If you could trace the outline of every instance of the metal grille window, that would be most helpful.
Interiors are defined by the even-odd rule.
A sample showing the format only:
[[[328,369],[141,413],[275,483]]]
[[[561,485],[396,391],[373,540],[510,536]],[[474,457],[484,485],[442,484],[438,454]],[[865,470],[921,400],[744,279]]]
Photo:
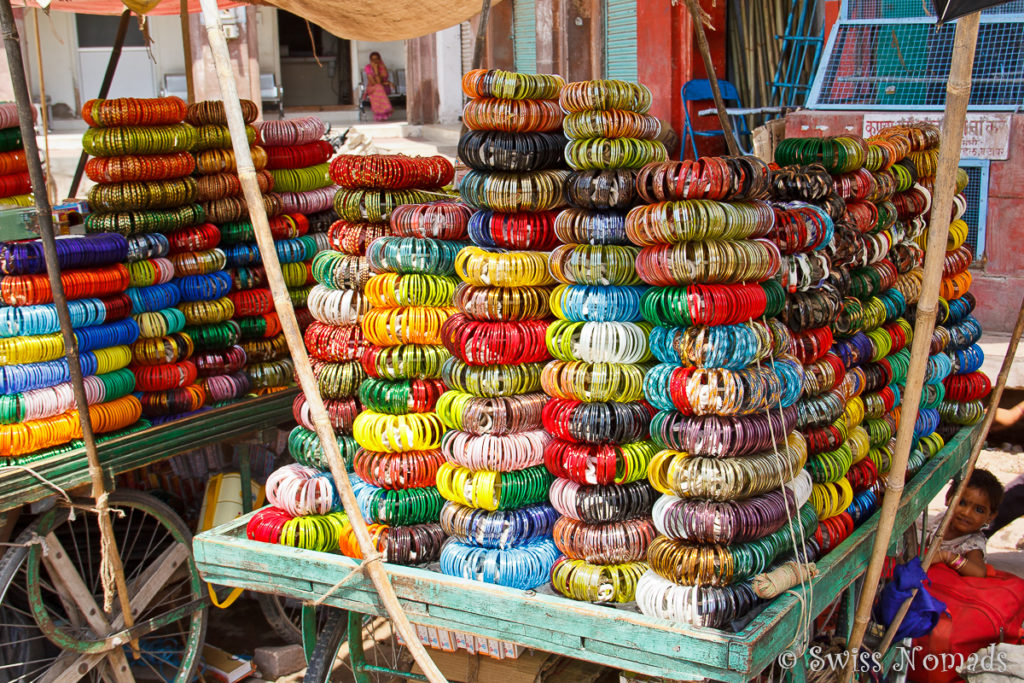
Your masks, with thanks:
[[[930,5],[920,0],[844,0],[840,17],[833,28],[809,99],[811,108],[844,109],[871,107],[877,109],[943,109],[956,25],[949,23],[936,28]],[[974,66],[970,106],[972,110],[1015,110],[1024,103],[1024,0],[1014,1],[983,12]]]
[[[523,73],[536,73],[536,19],[535,0],[514,0],[513,11],[514,30],[513,37],[515,71]]]
[[[636,22],[637,0],[605,0],[605,78],[634,82],[638,81],[637,54],[637,27]]]
[[[985,245],[990,162],[986,160],[974,159],[962,159],[959,165],[968,172],[969,182],[964,192],[967,203],[967,209],[963,217],[969,228],[967,243],[974,254],[974,264],[979,265],[983,260],[985,253]]]

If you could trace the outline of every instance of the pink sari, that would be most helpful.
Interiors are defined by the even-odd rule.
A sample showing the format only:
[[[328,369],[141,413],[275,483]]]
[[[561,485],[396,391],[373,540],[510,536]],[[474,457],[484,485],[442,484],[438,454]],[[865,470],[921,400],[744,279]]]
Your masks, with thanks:
[[[367,79],[366,97],[369,101],[376,121],[384,121],[389,119],[393,111],[389,98],[390,88],[380,82],[388,80],[388,73],[386,67],[382,64],[376,65],[371,62],[364,67]]]

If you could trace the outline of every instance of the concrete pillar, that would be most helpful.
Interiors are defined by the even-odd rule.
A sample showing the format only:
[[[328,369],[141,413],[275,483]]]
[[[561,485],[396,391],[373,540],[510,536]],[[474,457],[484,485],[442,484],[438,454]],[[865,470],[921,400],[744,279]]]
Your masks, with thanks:
[[[462,108],[461,71],[461,27],[457,25],[436,33],[436,60],[438,103],[437,122],[443,125],[453,125],[457,123]]]

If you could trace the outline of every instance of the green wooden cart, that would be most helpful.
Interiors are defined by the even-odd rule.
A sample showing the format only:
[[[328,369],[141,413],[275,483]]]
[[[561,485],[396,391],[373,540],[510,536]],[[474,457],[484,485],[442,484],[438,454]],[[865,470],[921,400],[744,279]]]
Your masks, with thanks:
[[[110,498],[114,535],[125,569],[134,624],[130,629],[116,609],[109,620],[100,606],[103,593],[99,576],[100,545],[94,519],[84,511],[60,505],[50,507],[31,520],[0,558],[0,681],[65,681],[94,680],[126,682],[140,679],[192,682],[205,638],[209,596],[191,555],[191,532],[173,510],[153,496],[135,491],[115,491]],[[117,474],[158,462],[181,452],[240,437],[290,420],[296,388],[220,408],[98,444],[98,454],[109,484]],[[0,522],[23,506],[55,494],[52,485],[68,491],[90,482],[84,451],[78,450],[30,462],[28,468],[0,467]],[[81,503],[87,510],[93,501],[84,499]],[[243,480],[248,475],[243,456]]]
[[[834,551],[817,563],[819,573],[806,597],[785,593],[736,633],[670,623],[629,610],[577,602],[541,592],[516,590],[452,577],[415,567],[389,566],[392,583],[410,620],[416,624],[462,631],[643,674],[674,679],[708,678],[735,683],[746,682],[770,666],[801,634],[802,617],[819,614],[843,593],[852,596],[851,586],[865,571],[878,521],[876,514]],[[196,536],[193,553],[202,576],[212,583],[274,593],[303,601],[317,600],[358,564],[344,556],[249,541],[244,533],[249,516]],[[930,460],[907,486],[897,515],[894,538],[899,538],[965,463],[976,431],[964,430],[938,454]],[[329,596],[323,604],[361,615],[385,615],[370,580],[357,573],[344,586]],[[350,665],[358,673],[364,666],[355,647]],[[853,599],[846,599],[844,608],[852,618]],[[351,618],[350,629],[359,627],[360,618]]]

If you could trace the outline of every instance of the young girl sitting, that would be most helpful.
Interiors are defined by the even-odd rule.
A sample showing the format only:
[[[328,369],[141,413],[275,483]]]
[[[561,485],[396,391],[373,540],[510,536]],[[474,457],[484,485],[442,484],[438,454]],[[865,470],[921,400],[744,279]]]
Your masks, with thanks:
[[[983,469],[975,469],[953,514],[936,557],[936,561],[944,563],[963,576],[986,577],[986,538],[982,529],[995,519],[1004,491],[1003,486],[991,472]],[[948,505],[959,483],[955,479],[945,499]],[[929,544],[941,521],[941,517],[929,528]]]

